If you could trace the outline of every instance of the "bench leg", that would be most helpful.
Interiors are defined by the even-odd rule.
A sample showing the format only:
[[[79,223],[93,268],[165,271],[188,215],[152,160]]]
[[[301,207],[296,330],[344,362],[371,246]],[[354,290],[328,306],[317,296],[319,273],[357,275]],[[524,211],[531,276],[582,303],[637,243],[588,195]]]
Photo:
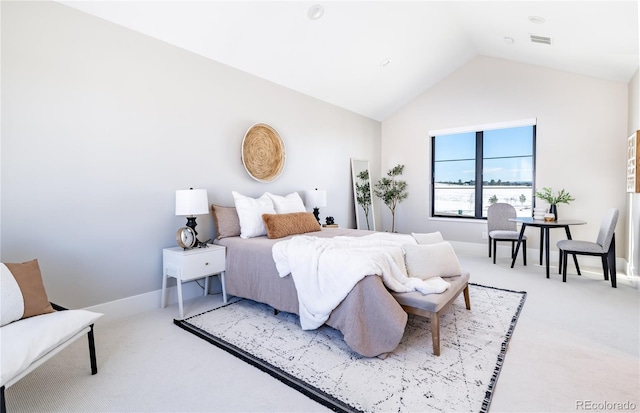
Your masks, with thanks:
[[[97,374],[97,362],[96,357],[95,344],[93,328],[93,324],[92,323],[90,331],[88,333],[88,340],[90,357],[91,369],[91,374],[93,375]]]
[[[430,320],[431,330],[432,336],[433,350],[434,355],[439,356],[440,354],[440,348],[439,325],[439,317],[437,313],[432,313],[430,316]]]

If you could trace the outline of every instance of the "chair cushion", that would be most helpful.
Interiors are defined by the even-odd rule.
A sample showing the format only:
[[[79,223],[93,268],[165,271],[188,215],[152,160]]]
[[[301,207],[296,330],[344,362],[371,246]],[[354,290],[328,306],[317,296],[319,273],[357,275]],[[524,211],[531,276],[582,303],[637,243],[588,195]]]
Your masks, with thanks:
[[[602,246],[596,243],[592,242],[576,240],[562,240],[557,242],[557,248],[570,252],[576,251],[575,252],[589,253],[598,254],[604,254],[606,251],[603,250]]]
[[[410,307],[420,309],[434,313],[440,310],[452,297],[460,292],[467,283],[470,277],[470,273],[464,273],[457,277],[451,277],[446,280],[450,283],[450,287],[444,292],[440,294],[433,294],[423,295],[422,293],[415,291],[404,293],[400,293],[390,292],[392,294],[399,304]]]
[[[96,321],[103,314],[82,310],[64,310],[23,319],[4,326],[0,328],[0,337],[2,345],[0,351],[0,385],[3,386],[26,369],[33,363]]]
[[[489,232],[489,236],[493,239],[498,240],[512,240],[517,241],[519,237],[519,232],[517,231],[512,231],[497,230]],[[526,236],[523,236],[523,240],[527,240]]]

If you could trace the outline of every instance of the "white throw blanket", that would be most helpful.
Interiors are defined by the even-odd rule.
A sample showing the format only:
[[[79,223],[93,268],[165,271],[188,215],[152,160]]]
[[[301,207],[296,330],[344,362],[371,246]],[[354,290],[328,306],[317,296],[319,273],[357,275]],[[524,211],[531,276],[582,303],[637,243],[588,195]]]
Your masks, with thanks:
[[[419,291],[424,294],[441,293],[451,285],[438,276],[427,280],[409,277],[405,265],[402,244],[417,244],[411,235],[382,233],[377,233],[361,237],[351,237],[345,236],[330,238],[300,235],[274,244],[272,253],[280,278],[292,274],[298,295],[300,319],[302,328],[308,330],[317,328],[325,322],[334,308],[345,298],[358,281],[368,275],[380,275],[389,290],[397,292]]]

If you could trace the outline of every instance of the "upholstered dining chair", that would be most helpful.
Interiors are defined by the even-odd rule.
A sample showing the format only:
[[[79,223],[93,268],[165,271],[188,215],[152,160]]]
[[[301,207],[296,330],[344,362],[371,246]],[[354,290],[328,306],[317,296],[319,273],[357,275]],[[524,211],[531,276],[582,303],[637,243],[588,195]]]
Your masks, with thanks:
[[[560,256],[560,265],[563,277],[563,282],[566,282],[567,268],[567,259],[569,254],[575,255],[589,255],[601,257],[605,282],[611,275],[611,284],[613,288],[617,288],[616,279],[615,246],[615,230],[619,214],[619,210],[615,208],[611,208],[604,217],[601,223],[599,233],[595,242],[576,240],[562,240],[557,243]],[[576,261],[576,269],[579,276],[581,273]]]
[[[516,217],[516,211],[514,207],[507,203],[496,203],[489,206],[487,213],[488,243],[489,251],[489,257],[492,257],[492,247],[493,249],[493,262],[495,265],[497,256],[496,243],[499,241],[507,241],[511,242],[511,258],[513,258],[515,251],[515,243],[518,241],[519,233],[516,222],[508,220]],[[522,249],[523,262],[526,266],[526,236],[523,236],[522,241],[523,248]]]

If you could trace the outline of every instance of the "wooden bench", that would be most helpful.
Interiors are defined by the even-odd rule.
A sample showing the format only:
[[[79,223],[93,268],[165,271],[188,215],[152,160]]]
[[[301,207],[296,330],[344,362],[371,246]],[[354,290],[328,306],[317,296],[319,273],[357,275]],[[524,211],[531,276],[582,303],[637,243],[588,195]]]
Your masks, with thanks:
[[[433,352],[436,356],[440,356],[440,343],[439,320],[440,314],[445,311],[458,296],[463,293],[467,311],[471,309],[470,304],[468,281],[470,277],[469,273],[465,273],[459,276],[445,278],[451,285],[444,293],[423,295],[422,293],[416,291],[405,293],[392,293],[398,302],[407,313],[429,318],[430,319],[433,348]]]

